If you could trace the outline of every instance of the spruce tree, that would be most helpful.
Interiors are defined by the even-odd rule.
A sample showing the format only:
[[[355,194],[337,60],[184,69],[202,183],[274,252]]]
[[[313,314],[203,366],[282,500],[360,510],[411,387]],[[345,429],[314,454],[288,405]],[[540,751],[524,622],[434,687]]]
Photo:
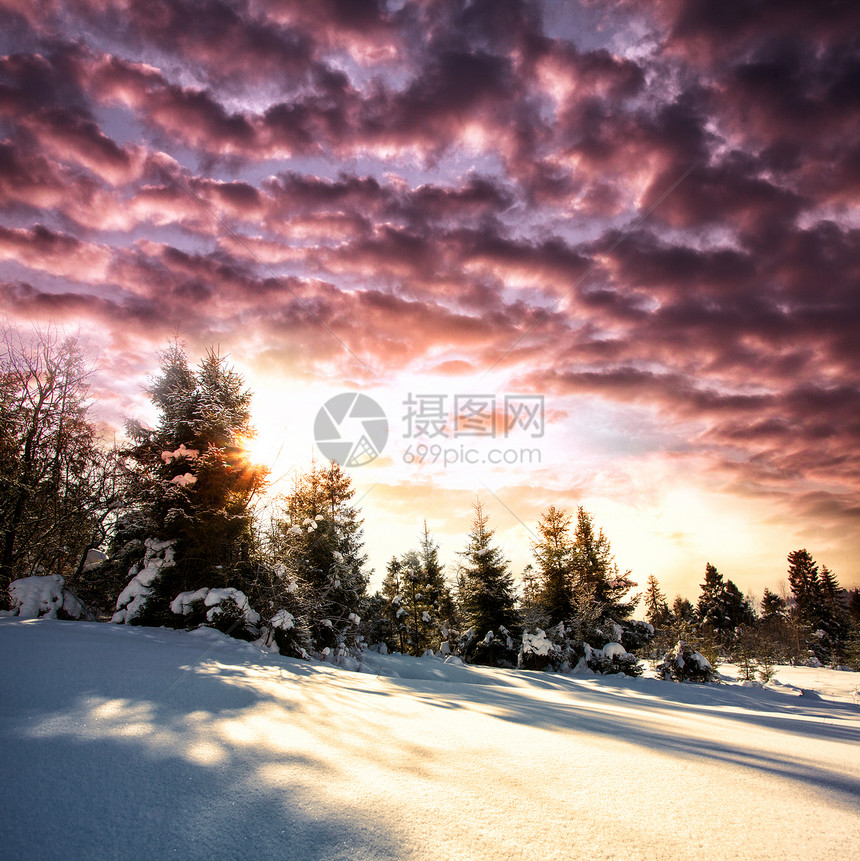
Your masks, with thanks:
[[[307,472],[296,477],[292,491],[286,500],[285,516],[275,522],[272,544],[275,561],[285,569],[284,577],[291,589],[289,602],[298,609],[302,625],[309,631],[311,651],[325,655],[343,655],[359,644],[359,626],[368,577],[365,571],[366,555],[363,551],[362,519],[352,502],[355,492],[349,476],[333,461],[325,468],[314,463]]]
[[[395,556],[389,562],[387,566],[381,589],[381,595],[385,602],[387,626],[383,628],[386,645],[389,651],[396,650],[403,654],[408,652],[408,626],[403,617],[408,615],[408,610],[403,606],[402,571],[402,561]]]
[[[707,562],[705,580],[701,586],[701,592],[697,607],[698,615],[704,637],[713,636],[717,644],[730,652],[737,644],[741,627],[751,625],[754,620],[754,614],[749,602],[732,580],[724,580],[722,574],[711,564]]]
[[[789,567],[788,575],[797,614],[802,622],[810,626],[817,626],[819,611],[823,599],[818,567],[813,558],[805,548],[789,553],[788,558]]]
[[[393,557],[389,563],[379,596],[385,603],[386,646],[418,657],[428,649],[449,651],[451,638],[456,637],[457,616],[452,595],[445,581],[438,555],[438,547],[431,535],[425,522],[418,547],[398,557]]]
[[[213,348],[208,350],[196,370],[191,370],[183,346],[174,340],[162,355],[161,372],[146,390],[160,414],[155,430],[133,422],[127,427],[133,444],[126,452],[128,465],[124,516],[118,519],[113,542],[120,565],[136,558],[137,569],[155,563],[153,553],[160,554],[159,574],[146,588],[145,600],[117,614],[117,619],[140,624],[188,624],[197,616],[179,617],[169,605],[181,593],[217,588],[248,590],[251,570],[252,502],[265,483],[266,470],[250,462],[244,445],[254,432],[250,421],[251,394],[240,377]]]
[[[798,636],[812,656],[823,663],[829,662],[839,648],[839,642],[844,630],[838,616],[838,609],[835,605],[836,584],[832,574],[826,568],[826,578],[822,577],[822,573],[810,553],[805,548],[791,552],[788,556],[789,570],[789,580],[795,604],[794,615]]]
[[[660,587],[656,578],[653,574],[648,577],[645,593],[643,597],[647,622],[657,629],[663,628],[669,620],[670,612],[666,598]]]
[[[462,559],[460,574],[462,579],[461,601],[465,623],[469,630],[462,647],[467,660],[478,664],[513,666],[516,661],[516,647],[514,639],[519,627],[519,619],[515,609],[513,579],[500,549],[493,544],[494,531],[488,527],[488,519],[480,502],[475,502],[475,513],[466,549],[461,555]]]
[[[784,599],[766,587],[760,604],[762,621],[768,621],[774,618],[784,616],[786,609],[786,603]]]
[[[636,600],[627,596],[635,584],[629,577],[629,572],[620,573],[611,551],[610,543],[602,528],[595,530],[593,515],[581,506],[577,509],[577,521],[575,529],[572,562],[573,590],[589,596],[589,600],[597,606],[601,623],[618,625],[631,617]]]
[[[546,625],[553,626],[572,617],[574,605],[572,591],[573,563],[573,544],[570,532],[570,516],[551,505],[537,524],[539,538],[532,546],[539,586],[538,600],[544,611]]]
[[[712,563],[706,563],[705,579],[700,588],[700,596],[697,603],[697,611],[700,622],[715,629],[720,629],[723,615],[723,595],[725,588],[723,576]]]

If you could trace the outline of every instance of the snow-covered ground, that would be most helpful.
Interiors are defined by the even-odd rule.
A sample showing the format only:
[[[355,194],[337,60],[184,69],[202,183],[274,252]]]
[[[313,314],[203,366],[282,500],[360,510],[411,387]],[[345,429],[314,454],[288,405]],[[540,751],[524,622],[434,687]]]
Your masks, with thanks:
[[[703,686],[639,679],[492,670],[427,659],[368,654],[363,673],[283,658],[208,630],[188,633],[113,625],[0,618],[0,853],[5,858],[95,858],[460,859],[669,859],[673,858],[846,859],[858,856],[860,827],[860,673],[780,667],[776,683],[764,688],[731,683]]]

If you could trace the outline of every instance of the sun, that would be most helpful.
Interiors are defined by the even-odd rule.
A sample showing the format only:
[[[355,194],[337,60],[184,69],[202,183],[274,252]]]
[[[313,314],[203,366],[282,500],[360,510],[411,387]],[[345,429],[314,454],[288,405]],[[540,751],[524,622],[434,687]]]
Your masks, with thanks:
[[[258,466],[270,467],[271,454],[268,444],[262,439],[258,433],[252,433],[240,435],[236,438],[236,445],[242,452],[249,463]]]

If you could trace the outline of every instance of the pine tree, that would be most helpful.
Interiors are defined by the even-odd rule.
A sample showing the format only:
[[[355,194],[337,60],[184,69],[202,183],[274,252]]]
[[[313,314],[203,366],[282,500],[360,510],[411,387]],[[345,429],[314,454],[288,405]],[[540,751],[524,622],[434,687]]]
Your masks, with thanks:
[[[817,625],[820,607],[822,603],[822,592],[818,567],[811,555],[805,548],[791,552],[788,556],[789,568],[788,572],[789,580],[798,616],[805,623],[811,626]]]
[[[443,643],[447,643],[454,634],[458,625],[456,606],[450,590],[445,580],[443,567],[440,563],[438,546],[429,531],[425,519],[418,553],[422,572],[422,593],[427,596],[429,620],[424,620],[422,615],[422,622],[428,626],[426,630],[433,648],[441,648]]]
[[[842,600],[842,593],[835,574],[822,564],[820,573],[821,593],[822,600],[819,619],[819,627],[826,632],[832,652],[831,659],[837,660],[842,656],[844,645],[850,629],[850,621],[847,608]]]
[[[806,549],[793,551],[788,555],[789,571],[789,580],[795,604],[794,614],[799,636],[807,650],[822,663],[830,662],[839,649],[840,639],[845,633],[835,595],[838,587],[832,573],[825,568],[826,576],[821,572],[816,562]]]
[[[762,621],[768,621],[777,617],[784,617],[786,610],[786,603],[783,598],[766,587],[760,604]]]
[[[207,351],[195,372],[190,367],[183,346],[174,340],[162,356],[161,373],[146,390],[160,414],[155,430],[130,422],[128,430],[134,445],[126,452],[129,464],[123,517],[118,519],[114,541],[116,559],[122,564],[135,557],[142,566],[146,540],[170,544],[171,564],[164,564],[145,601],[133,612],[118,613],[117,619],[142,624],[190,624],[194,616],[180,617],[168,606],[181,593],[216,588],[248,590],[251,565],[253,499],[265,484],[266,470],[249,462],[245,448],[246,440],[254,434],[250,421],[251,394],[240,377],[213,348]]]
[[[481,503],[476,502],[475,513],[466,550],[461,555],[462,594],[461,599],[465,623],[469,628],[469,634],[462,647],[467,659],[474,663],[513,666],[516,661],[516,646],[513,639],[519,626],[519,620],[515,610],[513,580],[501,550],[492,543],[494,532],[489,527]]]
[[[689,600],[677,594],[673,601],[671,612],[671,624],[674,637],[677,640],[684,640],[689,639],[691,633],[697,625],[698,621],[696,608]]]
[[[385,601],[387,626],[384,630],[386,646],[390,650],[396,650],[403,654],[407,653],[408,635],[407,622],[402,618],[408,614],[408,610],[402,606],[403,602],[402,577],[402,561],[395,556],[388,563],[380,594]]]
[[[573,544],[570,532],[570,516],[550,505],[537,524],[539,539],[532,545],[540,591],[538,599],[546,617],[545,625],[552,626],[572,617],[574,604],[572,594],[573,562]]]
[[[351,501],[355,493],[349,476],[333,461],[326,468],[313,464],[308,472],[296,477],[292,491],[286,500],[285,517],[276,520],[270,542],[275,561],[283,567],[292,591],[290,600],[297,608],[302,624],[309,632],[311,649],[318,654],[342,656],[358,645],[360,617],[365,597],[368,577],[365,571],[366,555],[363,551],[362,519]]]
[[[662,629],[670,619],[670,612],[666,598],[659,585],[655,575],[649,575],[644,596],[644,603],[646,615],[646,621],[656,629]]]
[[[627,597],[636,584],[629,578],[629,572],[620,574],[612,553],[610,543],[602,528],[595,531],[593,516],[580,505],[577,512],[572,559],[573,592],[589,598],[587,599],[598,607],[600,620],[604,627],[607,623],[618,624],[628,620],[638,599]]]
[[[702,583],[700,596],[697,607],[698,616],[702,627],[700,632],[704,637],[713,636],[717,644],[730,652],[737,644],[741,626],[753,624],[754,614],[749,602],[732,580],[724,580],[722,574],[711,564],[707,563],[704,583]]]
[[[530,631],[548,628],[547,615],[542,604],[542,579],[531,564],[527,564],[523,571],[521,577],[519,612],[524,629]]]
[[[706,563],[705,579],[700,588],[700,595],[697,605],[697,611],[699,619],[702,623],[717,629],[721,626],[723,614],[723,595],[725,588],[723,576],[712,564]]]

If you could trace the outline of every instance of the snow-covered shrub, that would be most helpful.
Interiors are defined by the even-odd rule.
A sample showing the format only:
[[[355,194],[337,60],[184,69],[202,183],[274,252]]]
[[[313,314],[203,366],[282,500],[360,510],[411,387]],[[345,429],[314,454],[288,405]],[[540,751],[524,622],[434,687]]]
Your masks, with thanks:
[[[86,613],[82,603],[65,588],[65,579],[60,575],[38,575],[12,581],[8,588],[11,604],[10,611],[2,611],[2,615],[16,616],[22,619],[34,619],[42,617],[57,619],[78,619]]]
[[[142,568],[135,565],[129,572],[131,579],[117,599],[116,610],[110,621],[120,624],[131,624],[140,623],[146,611],[150,599],[153,595],[157,581],[161,578],[163,570],[174,566],[174,551],[173,542],[149,538],[144,542],[145,550]]]
[[[558,646],[547,635],[543,629],[538,628],[534,633],[524,633],[518,659],[518,666],[523,669],[538,670],[544,670],[557,667],[561,660],[561,652]]]
[[[590,641],[582,638],[582,630],[576,626],[560,623],[547,630],[539,629],[533,633],[524,633],[519,656],[519,667],[528,669],[553,670],[557,672],[568,672],[574,668],[586,668],[596,673],[638,676],[642,671],[638,658],[620,642],[628,629],[616,623],[594,630]],[[607,633],[615,636],[617,640],[607,640]],[[642,632],[647,633],[648,626]]]
[[[509,631],[503,626],[499,626],[498,634],[490,629],[480,638],[473,629],[467,630],[460,640],[459,651],[467,663],[489,666],[512,668],[517,666],[518,656],[518,648]]]
[[[240,639],[252,640],[257,638],[260,634],[260,615],[250,607],[247,596],[242,592],[234,588],[210,589],[204,601],[207,611],[206,618],[208,624],[223,632]]]
[[[585,663],[592,671],[603,674],[624,674],[632,676],[639,676],[642,672],[642,668],[637,657],[626,650],[623,645],[617,642],[609,642],[599,650],[585,644]]]
[[[266,643],[274,641],[280,654],[291,657],[308,659],[311,646],[309,633],[302,619],[297,617],[287,609],[279,609],[268,622],[268,629],[266,633]]]
[[[675,681],[711,682],[717,680],[712,665],[702,654],[683,641],[679,641],[675,648],[666,654],[656,668],[657,672],[662,679],[668,678]]]
[[[247,596],[242,592],[234,588],[202,588],[194,591],[182,592],[174,598],[170,605],[171,612],[177,616],[182,616],[182,627],[195,627],[201,624],[210,626],[238,639],[253,640],[260,636],[260,615],[250,606]]]

